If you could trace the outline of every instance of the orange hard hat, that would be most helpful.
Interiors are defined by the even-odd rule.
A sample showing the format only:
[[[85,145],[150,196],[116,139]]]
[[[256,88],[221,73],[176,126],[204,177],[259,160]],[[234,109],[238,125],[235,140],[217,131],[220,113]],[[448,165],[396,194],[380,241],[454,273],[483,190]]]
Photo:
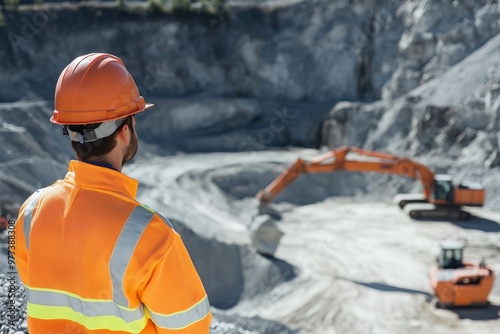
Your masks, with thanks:
[[[145,103],[144,97],[140,96],[135,82],[121,59],[113,55],[104,53],[91,53],[76,58],[63,70],[57,82],[55,94],[55,109],[51,118],[51,122],[64,125],[79,125],[105,122],[125,117],[142,111],[154,105]]]

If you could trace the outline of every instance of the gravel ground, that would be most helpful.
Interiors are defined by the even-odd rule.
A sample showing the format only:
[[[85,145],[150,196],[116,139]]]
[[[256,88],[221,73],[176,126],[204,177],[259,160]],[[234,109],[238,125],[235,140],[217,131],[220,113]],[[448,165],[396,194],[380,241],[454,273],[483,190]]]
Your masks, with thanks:
[[[298,276],[277,286],[262,295],[244,295],[233,308],[221,312],[250,319],[255,316],[276,321],[309,334],[348,333],[455,333],[466,334],[474,332],[495,333],[500,323],[500,277],[490,295],[491,306],[486,309],[440,310],[433,307],[428,301],[432,295],[428,274],[434,265],[441,241],[451,238],[466,241],[465,258],[478,263],[483,256],[496,273],[500,272],[500,214],[486,209],[470,209],[475,216],[471,221],[416,221],[411,219],[392,203],[392,198],[400,189],[401,183],[413,182],[396,176],[392,177],[352,173],[333,173],[302,176],[281,194],[275,206],[282,216],[276,225],[285,233],[275,254],[277,259],[297,269]],[[140,200],[185,222],[198,234],[236,244],[248,244],[248,233],[240,228],[248,226],[256,204],[251,197],[274,177],[275,173],[298,156],[306,157],[319,154],[311,150],[290,152],[263,152],[248,154],[219,154],[187,155],[150,160],[129,166],[127,173],[141,181]],[[297,205],[285,204],[284,200]]]
[[[25,304],[26,300],[26,295],[24,287],[17,279],[16,276],[0,274],[0,334],[16,334],[27,333],[26,308]]]

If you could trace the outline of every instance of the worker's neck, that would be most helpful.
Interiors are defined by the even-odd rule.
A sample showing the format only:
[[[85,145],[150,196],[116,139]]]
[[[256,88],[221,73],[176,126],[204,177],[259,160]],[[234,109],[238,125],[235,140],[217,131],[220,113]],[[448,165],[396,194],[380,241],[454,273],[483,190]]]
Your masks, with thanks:
[[[109,166],[118,171],[121,172],[122,168],[122,163],[120,159],[113,159],[109,156],[100,156],[96,157],[90,157],[84,160],[83,161],[91,163],[93,162],[97,165],[103,164],[101,165],[105,166]]]

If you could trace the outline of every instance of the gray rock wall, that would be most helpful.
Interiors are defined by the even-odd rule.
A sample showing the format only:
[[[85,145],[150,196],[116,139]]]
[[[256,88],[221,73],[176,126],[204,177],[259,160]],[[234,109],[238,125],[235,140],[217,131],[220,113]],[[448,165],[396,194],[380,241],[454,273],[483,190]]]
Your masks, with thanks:
[[[5,25],[0,28],[0,101],[20,101],[0,107],[3,144],[0,148],[2,160],[26,174],[26,180],[32,180],[34,173],[21,162],[25,158],[64,161],[73,156],[58,129],[47,122],[51,111],[54,86],[60,71],[74,56],[93,51],[112,52],[123,58],[145,98],[158,106],[140,117],[139,130],[146,151],[161,154],[177,151],[247,151],[286,146],[350,145],[411,156],[439,156],[462,163],[479,165],[486,170],[499,167],[498,149],[499,111],[498,40],[500,9],[499,1],[356,1],[299,0],[295,1],[261,1],[258,6],[233,5],[226,16],[162,14],[154,15],[140,9],[117,10],[113,7],[91,4],[81,5],[45,6],[37,10],[27,9],[17,13],[4,13]],[[1,181],[0,186],[7,194],[20,187]]]
[[[93,51],[112,52],[122,57],[137,80],[143,94],[164,97],[178,97],[194,95],[299,100],[348,100],[394,98],[443,73],[499,32],[499,6],[497,1],[444,1],[440,0],[408,1],[350,1],[302,0],[289,5],[252,7],[232,6],[225,17],[199,14],[180,16],[176,14],[153,15],[140,8],[119,11],[112,7],[94,5],[46,6],[38,10],[25,10],[20,13],[5,12],[5,25],[0,28],[0,101],[14,101],[24,97],[51,98],[58,75],[64,66],[77,55]]]
[[[347,55],[345,46],[356,45],[358,26],[362,26],[370,13],[370,8],[365,6],[351,7],[348,1],[336,1],[334,5],[326,2],[303,3],[279,9],[269,10],[255,8],[234,10],[226,17],[195,15],[180,16],[175,14],[155,15],[130,11],[118,11],[113,8],[86,6],[76,8],[69,6],[53,10],[30,11],[5,15],[6,25],[0,29],[1,66],[0,84],[1,88],[0,101],[13,101],[30,94],[51,99],[57,77],[64,66],[77,55],[93,51],[111,52],[121,56],[137,80],[143,94],[164,97],[179,97],[196,95],[271,98],[298,100],[308,99],[323,100],[358,99],[359,50],[353,47]]]
[[[459,182],[468,179],[485,184],[487,192],[487,207],[495,209],[500,208],[497,195],[500,160],[498,154],[500,141],[498,116],[500,72],[500,35],[497,34],[478,49],[450,68],[443,74],[419,86],[403,96],[393,100],[383,100],[373,103],[362,103],[346,102],[338,103],[330,112],[323,124],[323,134],[322,143],[333,149],[342,145],[359,146],[373,150],[389,152],[410,157],[427,165],[439,173],[450,173]]]

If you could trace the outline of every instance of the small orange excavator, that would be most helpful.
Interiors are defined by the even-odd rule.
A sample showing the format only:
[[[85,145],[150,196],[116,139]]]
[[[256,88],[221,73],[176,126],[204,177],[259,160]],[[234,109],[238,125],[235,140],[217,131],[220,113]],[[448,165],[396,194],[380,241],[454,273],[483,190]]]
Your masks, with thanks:
[[[438,267],[430,272],[430,281],[439,305],[446,307],[475,306],[488,306],[488,296],[492,289],[495,279],[493,270],[486,265],[483,260],[479,265],[469,262],[463,261],[463,254],[464,244],[460,242],[448,241],[441,244],[441,251],[438,260]]]
[[[4,206],[2,202],[0,200],[0,234],[8,228],[8,220],[6,217],[6,211],[4,210]]]
[[[8,227],[8,222],[7,218],[3,217],[5,216],[0,215],[0,233],[1,233],[7,229]]]
[[[9,206],[5,202],[0,200],[0,234],[8,228],[9,220],[12,215],[11,213],[13,209],[11,207],[9,211]]]
[[[472,214],[461,209],[462,206],[483,206],[485,199],[485,190],[481,185],[472,183],[455,185],[449,175],[436,175],[427,167],[410,159],[388,154],[371,151],[353,147],[342,147],[325,153],[310,161],[299,159],[284,172],[276,178],[264,189],[258,192],[256,196],[263,205],[267,204],[285,188],[303,173],[313,173],[343,171],[360,172],[373,172],[395,174],[420,180],[423,190],[423,194],[405,194],[397,195],[395,199],[399,206],[413,218],[430,218],[435,217],[469,219]]]

